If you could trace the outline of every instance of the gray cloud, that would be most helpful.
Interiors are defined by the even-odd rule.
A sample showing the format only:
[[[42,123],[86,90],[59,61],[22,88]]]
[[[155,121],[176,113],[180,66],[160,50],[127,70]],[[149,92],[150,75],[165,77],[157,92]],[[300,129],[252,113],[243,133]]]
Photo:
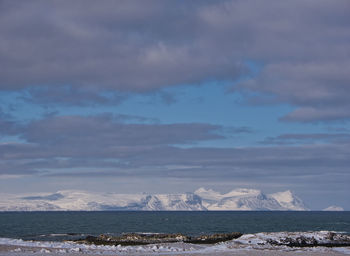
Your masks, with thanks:
[[[348,0],[326,1],[271,1],[267,4],[259,1],[193,1],[179,2],[154,0],[140,3],[135,1],[105,1],[101,2],[87,1],[62,2],[32,1],[2,1],[0,11],[0,65],[0,88],[4,90],[26,89],[39,86],[50,89],[30,90],[34,98],[45,103],[54,102],[75,104],[119,102],[121,92],[147,92],[181,84],[198,84],[210,80],[233,81],[250,71],[245,61],[255,61],[262,64],[262,69],[257,76],[234,87],[234,91],[244,92],[248,91],[272,95],[275,102],[291,103],[297,109],[281,120],[310,122],[348,119],[350,114],[343,110],[349,108],[349,59],[350,21],[348,13],[349,5]],[[105,98],[103,91],[115,92],[116,98]],[[69,86],[76,97],[71,97],[63,90]],[[165,95],[165,102],[172,102],[173,98]]]
[[[201,35],[194,32],[199,25],[193,15],[202,4],[197,5],[181,3],[176,4],[169,1],[153,1],[142,3],[134,1],[107,1],[100,3],[81,1],[69,4],[56,1],[53,5],[43,1],[25,3],[5,1],[2,5],[1,24],[0,30],[3,35],[1,42],[1,54],[4,66],[1,72],[2,82],[2,87],[6,89],[21,88],[36,85],[47,85],[54,86],[63,85],[84,86],[84,88],[114,89],[120,91],[148,91],[172,85],[187,83],[198,83],[211,79],[229,79],[236,78],[241,72],[241,64],[226,55],[216,56],[216,52],[210,52],[198,45],[195,38]],[[84,4],[84,12],[80,11]]]
[[[296,144],[300,143],[305,144],[310,144],[322,142],[344,143],[348,143],[350,140],[350,134],[348,133],[313,133],[309,134],[284,134],[274,137],[268,137],[260,143],[265,144],[281,144],[279,145],[288,144]]]
[[[307,107],[302,107],[298,108],[280,119],[283,121],[290,121],[309,122],[330,121],[347,120],[349,117],[349,111],[346,110],[350,107],[347,102],[346,104],[344,104],[340,107],[336,108],[322,107],[315,107],[311,106]]]
[[[13,120],[12,116],[2,111],[1,107],[0,110],[0,139],[2,135],[3,136],[14,135],[18,134],[18,126],[16,122],[14,121]]]
[[[72,116],[59,116],[42,120],[32,121],[25,129],[22,134],[23,138],[30,143],[36,143],[52,145],[66,145],[70,144],[80,146],[95,144],[97,137],[100,146],[144,146],[153,145],[151,146],[174,144],[191,144],[203,140],[221,139],[225,137],[215,133],[220,127],[214,125],[202,124],[127,124],[113,121],[113,116],[107,115],[101,115],[92,117]]]
[[[205,124],[136,124],[122,123],[111,115],[105,115],[85,117],[77,116],[50,116],[45,119],[32,121],[27,124],[21,126],[19,136],[25,142],[19,143],[0,143],[1,173],[24,172],[28,171],[50,175],[54,173],[61,175],[80,175],[84,170],[88,173],[112,174],[125,176],[136,175],[179,177],[187,178],[192,177],[203,179],[231,179],[247,178],[253,176],[266,180],[272,177],[283,177],[313,175],[317,176],[328,173],[348,174],[349,158],[349,142],[347,134],[290,134],[278,136],[275,140],[282,141],[297,141],[321,139],[333,142],[342,139],[342,143],[289,146],[222,148],[205,147],[195,146],[197,142],[225,138],[217,133],[224,129],[220,126]],[[233,132],[241,133],[247,127],[241,128],[237,127]],[[183,148],[176,145],[187,145]]]
[[[66,168],[84,166],[85,163],[88,167],[94,161],[93,167],[111,165],[108,161],[111,159],[114,167],[117,162],[119,166],[129,161],[128,159],[158,147],[167,147],[173,144],[192,145],[201,141],[221,139],[225,137],[219,134],[222,127],[208,124],[184,124],[126,123],[124,122],[136,119],[132,116],[103,114],[103,115],[86,117],[80,116],[49,116],[44,119],[38,120],[34,120],[28,123],[20,125],[14,124],[16,128],[12,133],[18,136],[24,143],[6,143],[0,144],[0,154],[3,164],[7,161],[11,164],[20,164],[24,163],[28,165],[28,161],[36,165],[41,169],[48,163],[54,163],[49,167]],[[3,130],[9,133],[10,123]],[[11,168],[1,168],[6,171],[11,171]],[[137,116],[136,121],[140,121]]]
[[[28,102],[36,104],[51,105],[75,105],[84,106],[100,104],[109,104],[116,105],[122,102],[127,96],[126,94],[107,91],[103,92],[104,93],[99,92],[95,89],[85,89],[77,88],[69,86],[58,86],[54,87],[50,86],[46,86],[38,88],[29,88],[28,93],[20,98]]]

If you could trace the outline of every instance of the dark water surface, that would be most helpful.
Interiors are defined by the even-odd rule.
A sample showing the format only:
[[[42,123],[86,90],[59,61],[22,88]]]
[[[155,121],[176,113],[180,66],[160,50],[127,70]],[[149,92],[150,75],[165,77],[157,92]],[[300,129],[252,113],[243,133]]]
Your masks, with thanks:
[[[191,235],[214,233],[239,232],[246,233],[293,231],[318,231],[322,230],[346,232],[350,235],[350,211],[346,212],[0,212],[0,237],[17,238],[21,238],[27,240],[59,240],[72,239],[87,235],[112,234],[119,234],[133,232],[168,233],[181,233]]]

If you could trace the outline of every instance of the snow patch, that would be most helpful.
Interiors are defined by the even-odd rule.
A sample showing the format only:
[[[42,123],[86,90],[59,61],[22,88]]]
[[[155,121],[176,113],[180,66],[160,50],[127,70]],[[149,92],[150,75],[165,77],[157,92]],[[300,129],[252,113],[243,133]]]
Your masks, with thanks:
[[[322,210],[325,211],[344,211],[344,209],[343,208],[339,206],[333,206],[335,205],[331,206],[330,206]]]
[[[296,196],[290,191],[281,192],[269,195],[265,194],[259,190],[253,189],[248,189],[242,188],[236,189],[224,194],[214,191],[210,189],[201,188],[193,192],[202,198],[203,205],[209,210],[244,210],[242,211],[252,210],[309,210],[304,204],[301,199]]]
[[[300,210],[308,210],[308,209],[300,198],[298,197],[289,190],[286,190],[288,191],[274,193],[269,195],[270,197],[275,199],[280,205],[286,209],[291,210],[299,211]]]

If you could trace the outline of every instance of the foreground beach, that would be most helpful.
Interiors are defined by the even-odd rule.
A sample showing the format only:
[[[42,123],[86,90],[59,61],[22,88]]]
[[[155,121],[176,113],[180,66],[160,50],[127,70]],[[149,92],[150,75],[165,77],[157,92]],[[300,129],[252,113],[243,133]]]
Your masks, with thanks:
[[[5,256],[43,256],[41,255],[50,256],[78,256],[82,255],[86,256],[101,255],[122,255],[139,256],[154,255],[161,256],[165,255],[184,256],[205,256],[209,255],[226,256],[234,255],[235,256],[292,256],[296,255],[311,256],[337,256],[350,255],[350,248],[327,248],[317,249],[313,248],[288,250],[258,249],[233,249],[229,251],[215,251],[215,250],[204,252],[206,251],[198,252],[185,251],[171,252],[144,252],[140,251],[128,252],[109,252],[109,253],[98,251],[80,251],[35,247],[12,246],[6,245],[0,245],[0,255]]]
[[[268,255],[276,256],[283,255],[291,255],[322,256],[350,255],[350,238],[347,234],[336,233],[328,231],[320,231],[316,232],[284,232],[266,233],[246,234],[239,237],[239,238],[212,244],[194,244],[181,241],[177,242],[136,245],[126,245],[124,246],[119,244],[105,245],[82,242],[66,241],[61,242],[49,241],[25,241],[20,239],[0,238],[0,255],[8,256],[47,255],[59,256],[82,255],[129,255],[133,256],[150,255],[185,255],[189,256],[212,255],[224,256],[233,255],[263,256]]]

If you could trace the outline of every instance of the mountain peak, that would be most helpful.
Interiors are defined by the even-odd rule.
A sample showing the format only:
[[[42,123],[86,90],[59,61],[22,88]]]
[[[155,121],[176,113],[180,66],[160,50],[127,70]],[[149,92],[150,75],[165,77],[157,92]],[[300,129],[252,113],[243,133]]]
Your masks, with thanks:
[[[194,193],[198,193],[206,192],[210,191],[206,189],[207,188],[201,187],[197,189],[197,191],[196,189]]]
[[[337,206],[331,205],[333,206],[330,206],[322,210],[323,211],[344,211],[344,208],[340,207],[341,206]]]
[[[198,188],[200,189],[195,190],[194,194],[201,193],[219,193],[211,189],[207,189],[203,187]]]
[[[209,210],[307,210],[303,202],[289,190],[283,192],[279,192],[271,195],[266,195],[261,191],[256,189],[240,188],[235,189],[225,194],[220,193],[210,189],[200,188],[195,191],[194,193],[202,198],[202,202],[205,207]]]
[[[308,209],[300,198],[295,195],[292,191],[288,190],[287,190],[283,192],[272,193],[274,194],[269,194],[268,196],[275,199],[275,200],[279,202],[279,204],[287,210],[297,210],[295,211],[302,210],[308,210]]]
[[[260,190],[244,188],[239,188],[232,190],[224,195],[225,197],[240,196],[256,196],[260,194],[261,194],[261,192]]]
[[[278,200],[279,201],[288,202],[292,202],[294,200],[295,196],[291,190],[286,190],[286,191],[274,193],[269,196],[271,196]]]

